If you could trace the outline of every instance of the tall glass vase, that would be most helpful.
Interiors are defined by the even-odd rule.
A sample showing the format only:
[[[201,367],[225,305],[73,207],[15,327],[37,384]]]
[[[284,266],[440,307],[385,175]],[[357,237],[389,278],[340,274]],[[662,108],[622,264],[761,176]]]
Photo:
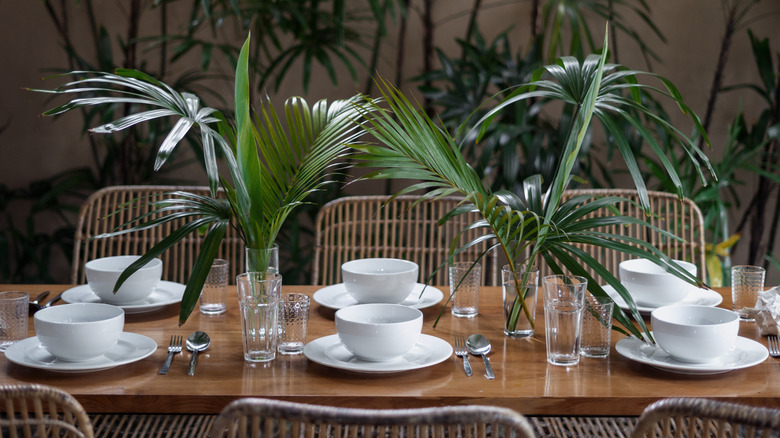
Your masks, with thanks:
[[[539,269],[535,266],[529,267],[517,264],[512,270],[510,265],[505,265],[502,269],[503,306],[505,318],[505,325],[504,334],[510,337],[529,337],[534,335],[536,310]]]
[[[245,250],[245,272],[279,272],[279,248],[277,244],[275,244],[270,248],[251,248],[247,247]]]

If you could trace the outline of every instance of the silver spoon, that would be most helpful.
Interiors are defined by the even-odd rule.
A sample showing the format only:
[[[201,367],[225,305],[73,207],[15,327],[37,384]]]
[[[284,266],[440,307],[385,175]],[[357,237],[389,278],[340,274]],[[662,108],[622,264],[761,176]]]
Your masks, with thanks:
[[[47,290],[39,294],[34,300],[29,302],[29,313],[32,314],[44,308],[44,306],[39,303],[45,297],[51,292]]]
[[[472,355],[481,356],[485,367],[486,375],[487,379],[493,379],[495,378],[489,358],[487,356],[491,349],[491,345],[488,339],[484,336],[480,334],[471,334],[466,341],[467,348]]]
[[[197,363],[197,359],[198,353],[207,349],[210,345],[210,338],[207,333],[200,331],[196,331],[189,335],[186,341],[186,346],[188,350],[192,352],[192,356],[188,370],[187,375],[193,376],[194,374]]]

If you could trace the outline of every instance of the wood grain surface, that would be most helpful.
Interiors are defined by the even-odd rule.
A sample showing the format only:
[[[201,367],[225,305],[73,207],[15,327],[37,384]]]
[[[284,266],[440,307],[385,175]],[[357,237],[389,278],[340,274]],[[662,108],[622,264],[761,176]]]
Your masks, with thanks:
[[[341,371],[311,362],[303,356],[277,356],[277,360],[264,364],[245,363],[243,357],[237,301],[231,289],[228,312],[220,316],[201,315],[196,311],[182,327],[177,326],[178,305],[173,305],[153,313],[126,316],[125,331],[148,335],[158,343],[158,350],[148,358],[128,365],[93,373],[65,374],[43,371],[13,364],[0,355],[0,384],[34,382],[62,388],[75,396],[90,413],[217,413],[229,402],[238,398],[254,396],[317,404],[369,408],[399,408],[467,404],[486,404],[510,407],[526,415],[638,415],[650,402],[667,397],[703,397],[780,408],[780,360],[771,358],[756,366],[719,375],[695,376],[670,373],[628,360],[614,351],[614,343],[622,336],[613,332],[613,348],[608,359],[582,359],[579,365],[567,368],[547,364],[542,313],[540,305],[536,335],[529,339],[510,339],[503,335],[500,287],[486,287],[481,290],[479,315],[472,319],[453,318],[447,310],[436,328],[432,326],[444,302],[425,310],[423,332],[451,342],[455,334],[482,333],[492,341],[493,348],[490,357],[497,379],[485,380],[483,364],[473,356],[474,377],[466,377],[460,359],[454,356],[435,366],[407,372],[373,375]],[[158,375],[171,335],[187,335],[196,330],[204,330],[211,335],[212,346],[199,356],[196,376],[185,375],[190,353],[175,356],[169,375]],[[336,333],[333,311],[312,302],[309,324],[309,340]],[[34,294],[49,289],[54,293],[71,287],[63,285],[0,285],[0,290],[23,290]],[[766,339],[759,337],[754,323],[741,323],[740,335],[766,343]],[[283,286],[283,292],[300,292],[312,295],[318,288],[313,286]],[[726,289],[720,289],[725,298],[722,307],[730,307],[730,295]],[[33,322],[30,318],[30,336],[34,335]]]

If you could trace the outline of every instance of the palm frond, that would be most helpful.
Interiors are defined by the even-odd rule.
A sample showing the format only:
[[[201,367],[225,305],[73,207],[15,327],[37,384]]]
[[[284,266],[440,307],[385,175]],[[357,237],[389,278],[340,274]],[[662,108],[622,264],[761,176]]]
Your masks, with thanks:
[[[234,226],[249,249],[270,249],[286,219],[313,192],[322,188],[329,170],[347,153],[346,143],[357,144],[362,131],[355,120],[372,109],[358,110],[361,96],[329,104],[323,99],[310,107],[301,97],[286,100],[284,114],[278,114],[270,102],[264,102],[258,113],[251,114],[249,88],[249,38],[248,36],[237,59],[235,93],[235,124],[230,124],[216,109],[201,107],[199,98],[189,93],[179,93],[169,86],[141,72],[130,70],[118,70],[115,74],[76,72],[87,77],[45,92],[67,95],[102,94],[96,97],[76,98],[44,113],[48,115],[60,114],[79,107],[133,102],[153,108],[92,129],[96,133],[110,133],[161,117],[178,117],[177,121],[160,146],[157,155],[156,168],[162,166],[179,143],[195,127],[199,127],[211,196],[202,196],[181,192],[169,193],[170,198],[153,202],[151,212],[135,218],[118,229],[97,237],[104,238],[158,226],[174,221],[185,222],[155,245],[137,262],[124,271],[116,288],[148,260],[157,256],[193,232],[208,231],[186,287],[180,310],[180,323],[184,322],[193,310],[209,269],[228,226]],[[217,164],[217,147],[226,158],[228,176],[221,177]],[[266,270],[265,266],[251,266],[252,270]],[[218,197],[220,184],[223,189],[224,199]]]
[[[650,119],[661,120],[637,100],[638,83],[635,78],[639,73],[606,63],[608,49],[606,37],[602,54],[589,56],[582,62],[569,56],[538,70],[530,83],[521,85],[503,101],[483,115],[475,126],[481,137],[497,114],[518,101],[534,99],[563,102],[575,108],[554,180],[545,193],[542,187],[542,178],[537,175],[524,179],[520,194],[503,191],[494,193],[483,183],[461,155],[455,140],[432,121],[419,106],[414,104],[394,87],[381,79],[378,84],[387,107],[380,107],[378,101],[370,101],[362,108],[372,108],[374,114],[363,113],[367,121],[363,126],[376,138],[379,145],[358,145],[360,166],[377,168],[368,178],[412,178],[417,182],[403,191],[422,189],[430,190],[427,198],[458,192],[470,203],[457,208],[444,217],[442,221],[467,211],[478,211],[482,218],[471,225],[468,229],[482,229],[485,233],[479,239],[496,239],[495,247],[504,252],[511,266],[521,263],[530,264],[541,255],[554,272],[568,272],[579,275],[587,273],[582,264],[590,267],[619,293],[629,305],[629,315],[618,311],[619,330],[641,337],[650,335],[630,296],[615,276],[576,244],[585,244],[649,258],[690,283],[701,284],[657,249],[638,239],[597,231],[608,225],[638,225],[661,231],[644,220],[617,215],[611,218],[592,218],[591,213],[603,208],[616,210],[613,205],[627,200],[616,197],[595,199],[585,196],[563,201],[563,194],[571,180],[574,161],[595,116],[610,134],[618,128],[613,119],[621,116],[635,126],[642,137],[653,137],[632,114],[636,112]],[[709,166],[694,143],[666,121],[660,125],[679,139],[696,166]],[[691,117],[696,127],[701,131],[698,119],[688,108],[672,84],[662,78],[665,89],[658,92],[672,99]],[[589,280],[589,290],[601,300],[612,300],[592,277],[586,276]],[[461,233],[453,244],[452,253],[474,245],[476,240],[460,242]],[[626,140],[620,150],[629,164],[636,163]],[[641,202],[647,207],[646,187],[638,183]],[[517,314],[526,307],[523,302],[511,312]],[[678,238],[669,233],[661,232],[670,239]]]

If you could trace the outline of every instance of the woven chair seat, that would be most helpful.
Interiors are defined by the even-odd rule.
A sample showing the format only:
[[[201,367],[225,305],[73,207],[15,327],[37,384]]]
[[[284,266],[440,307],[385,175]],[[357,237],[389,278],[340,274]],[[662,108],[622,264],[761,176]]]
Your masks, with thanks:
[[[90,438],[94,436],[91,422],[80,403],[67,393],[56,388],[35,384],[26,384],[22,385],[6,385],[0,386],[0,437],[51,437]]]

